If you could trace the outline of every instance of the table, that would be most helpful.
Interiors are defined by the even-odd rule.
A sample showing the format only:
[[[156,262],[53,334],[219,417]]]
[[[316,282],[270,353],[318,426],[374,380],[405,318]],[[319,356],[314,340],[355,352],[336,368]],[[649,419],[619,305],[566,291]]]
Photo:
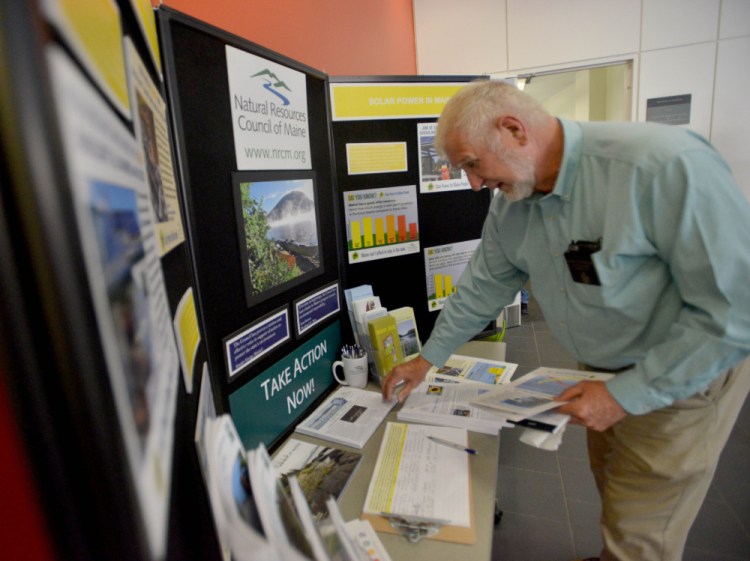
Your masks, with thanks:
[[[467,545],[429,539],[423,539],[417,543],[411,543],[402,535],[379,532],[378,535],[393,561],[490,561],[495,514],[495,504],[499,450],[499,437],[469,431],[469,445],[479,453],[471,458],[471,483],[477,540],[475,544]],[[363,458],[339,500],[339,507],[345,520],[360,518],[387,421],[395,421],[400,403],[390,413],[362,450],[354,449],[335,444],[335,446],[363,453]],[[503,343],[477,341],[470,341],[455,353],[501,361],[505,359],[505,347]],[[295,433],[294,438],[330,446],[330,442]],[[367,389],[374,391],[380,391],[376,384],[370,384]]]

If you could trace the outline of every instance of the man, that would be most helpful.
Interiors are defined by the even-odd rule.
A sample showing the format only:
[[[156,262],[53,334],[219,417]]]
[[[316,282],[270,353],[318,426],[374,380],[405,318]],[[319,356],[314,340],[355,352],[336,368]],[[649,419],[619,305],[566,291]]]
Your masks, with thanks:
[[[559,411],[571,415],[572,422],[587,426],[590,462],[602,500],[603,561],[680,561],[687,534],[708,489],[721,451],[750,387],[750,209],[720,156],[703,138],[682,128],[638,123],[582,123],[553,118],[533,99],[506,83],[486,81],[467,85],[450,100],[439,120],[435,146],[455,165],[465,170],[473,190],[499,189],[505,197],[495,196],[483,228],[481,241],[451,298],[446,303],[420,356],[393,369],[383,383],[383,397],[390,400],[398,383],[404,382],[397,396],[401,401],[423,380],[430,365],[442,366],[453,351],[496,317],[530,278],[541,309],[556,337],[584,366],[618,373],[608,382],[583,382],[561,393]]]

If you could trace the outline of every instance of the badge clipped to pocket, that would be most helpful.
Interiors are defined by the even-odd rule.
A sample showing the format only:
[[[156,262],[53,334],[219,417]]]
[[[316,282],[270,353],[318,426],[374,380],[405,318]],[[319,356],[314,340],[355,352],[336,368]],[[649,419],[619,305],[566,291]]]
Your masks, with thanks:
[[[601,239],[594,241],[575,241],[571,242],[564,256],[573,279],[577,283],[600,286],[600,281],[594,264],[592,259],[592,255],[601,249]]]

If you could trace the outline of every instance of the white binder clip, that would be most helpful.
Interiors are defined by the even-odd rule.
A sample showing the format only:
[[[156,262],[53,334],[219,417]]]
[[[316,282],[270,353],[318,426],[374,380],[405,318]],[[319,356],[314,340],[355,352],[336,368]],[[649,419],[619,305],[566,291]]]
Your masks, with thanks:
[[[414,516],[399,515],[381,512],[381,516],[387,519],[392,527],[396,529],[401,534],[411,543],[417,543],[422,539],[433,535],[440,531],[441,526],[448,524],[448,520],[433,519]]]

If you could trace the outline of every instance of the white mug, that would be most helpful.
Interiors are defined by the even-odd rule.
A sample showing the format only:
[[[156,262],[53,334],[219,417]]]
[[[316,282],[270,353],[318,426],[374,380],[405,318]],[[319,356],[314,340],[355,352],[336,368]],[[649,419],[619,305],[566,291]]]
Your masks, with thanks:
[[[367,356],[366,352],[363,356],[355,358],[350,358],[344,357],[340,360],[333,363],[332,370],[333,375],[340,384],[358,388],[363,388],[367,385],[368,375],[368,365]],[[340,378],[337,372],[339,366],[343,367],[344,375],[344,379]]]

